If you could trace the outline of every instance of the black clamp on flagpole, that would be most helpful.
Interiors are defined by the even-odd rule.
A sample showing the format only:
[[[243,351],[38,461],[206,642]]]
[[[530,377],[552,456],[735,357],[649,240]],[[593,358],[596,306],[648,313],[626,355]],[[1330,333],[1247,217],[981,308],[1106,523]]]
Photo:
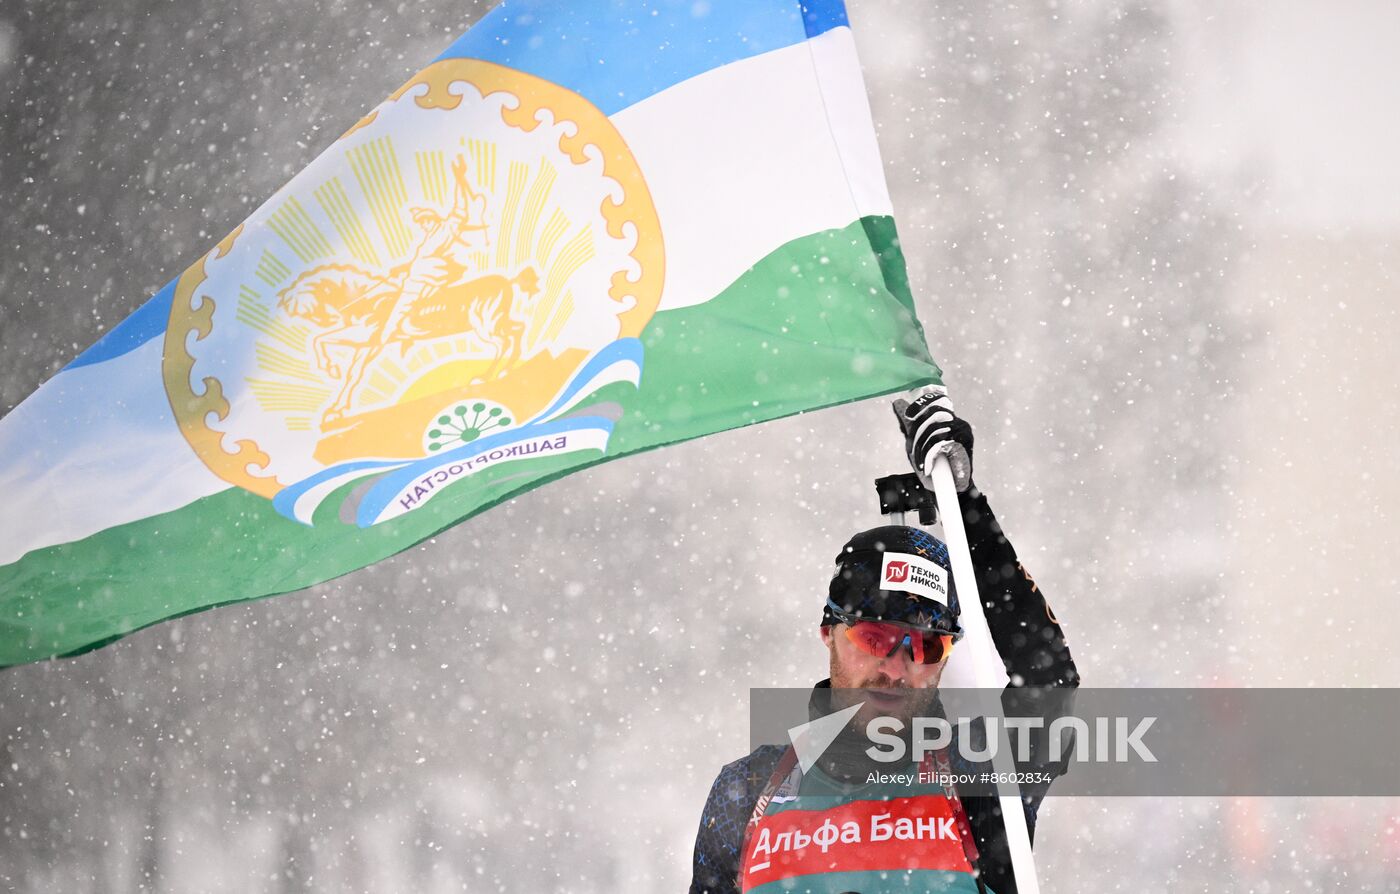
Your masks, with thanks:
[[[890,524],[904,525],[906,512],[918,511],[920,525],[928,526],[934,524],[936,517],[936,505],[934,494],[925,488],[915,473],[905,473],[876,479],[875,484],[880,503],[880,512],[887,517]]]

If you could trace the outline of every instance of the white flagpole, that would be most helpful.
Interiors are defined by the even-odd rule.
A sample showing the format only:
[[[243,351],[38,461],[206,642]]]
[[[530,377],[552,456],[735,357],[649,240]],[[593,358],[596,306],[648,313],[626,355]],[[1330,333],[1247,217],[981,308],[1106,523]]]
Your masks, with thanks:
[[[960,620],[965,632],[961,647],[968,650],[973,684],[980,689],[1000,689],[1005,679],[1004,665],[991,637],[978,588],[952,470],[946,455],[936,456],[932,472],[932,480],[961,610]],[[1011,858],[1012,868],[1019,894],[1040,894],[1026,820],[1018,785],[1013,781],[1000,787],[999,800]],[[1011,758],[1010,742],[1004,723],[998,723],[999,740],[993,755],[993,766],[996,773],[1014,781],[1015,765]],[[1001,716],[1000,697],[993,699],[995,714]]]

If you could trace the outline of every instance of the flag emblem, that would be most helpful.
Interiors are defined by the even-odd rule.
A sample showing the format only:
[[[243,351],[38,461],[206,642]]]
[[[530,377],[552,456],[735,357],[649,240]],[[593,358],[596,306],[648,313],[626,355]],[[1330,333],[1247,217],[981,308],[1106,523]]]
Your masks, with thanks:
[[[569,410],[603,384],[641,377],[640,334],[660,301],[665,262],[660,227],[642,171],[611,121],[585,98],[541,78],[482,60],[451,59],[430,66],[383,103],[180,278],[172,306],[164,368],[166,389],[183,433],[207,467],[231,484],[272,499],[284,513],[307,523],[324,498],[351,479],[374,477],[383,485],[374,499],[343,515],[367,526],[421,506],[435,491],[422,478],[458,478],[490,462],[515,461],[554,451],[603,449],[621,406],[570,422]]]

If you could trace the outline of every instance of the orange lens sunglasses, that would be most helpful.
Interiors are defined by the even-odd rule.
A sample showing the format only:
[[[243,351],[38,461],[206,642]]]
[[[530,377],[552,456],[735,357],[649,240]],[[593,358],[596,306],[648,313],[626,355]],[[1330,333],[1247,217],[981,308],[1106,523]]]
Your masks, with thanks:
[[[845,626],[845,635],[860,650],[872,656],[882,658],[892,656],[900,648],[907,645],[916,663],[928,665],[938,664],[950,654],[955,639],[953,635],[920,631],[892,624],[870,621],[846,621]]]

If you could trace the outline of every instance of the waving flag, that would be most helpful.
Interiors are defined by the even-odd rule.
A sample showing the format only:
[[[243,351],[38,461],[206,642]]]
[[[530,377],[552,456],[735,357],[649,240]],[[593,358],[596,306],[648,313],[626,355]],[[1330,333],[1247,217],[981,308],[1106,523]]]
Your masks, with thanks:
[[[711,4],[602,0],[520,3],[505,2],[358,123],[204,256],[3,419],[0,437],[0,666],[83,651],[160,620],[206,607],[300,589],[387,557],[517,493],[597,462],[719,431],[939,380],[909,294],[851,32],[840,0],[724,0]]]

